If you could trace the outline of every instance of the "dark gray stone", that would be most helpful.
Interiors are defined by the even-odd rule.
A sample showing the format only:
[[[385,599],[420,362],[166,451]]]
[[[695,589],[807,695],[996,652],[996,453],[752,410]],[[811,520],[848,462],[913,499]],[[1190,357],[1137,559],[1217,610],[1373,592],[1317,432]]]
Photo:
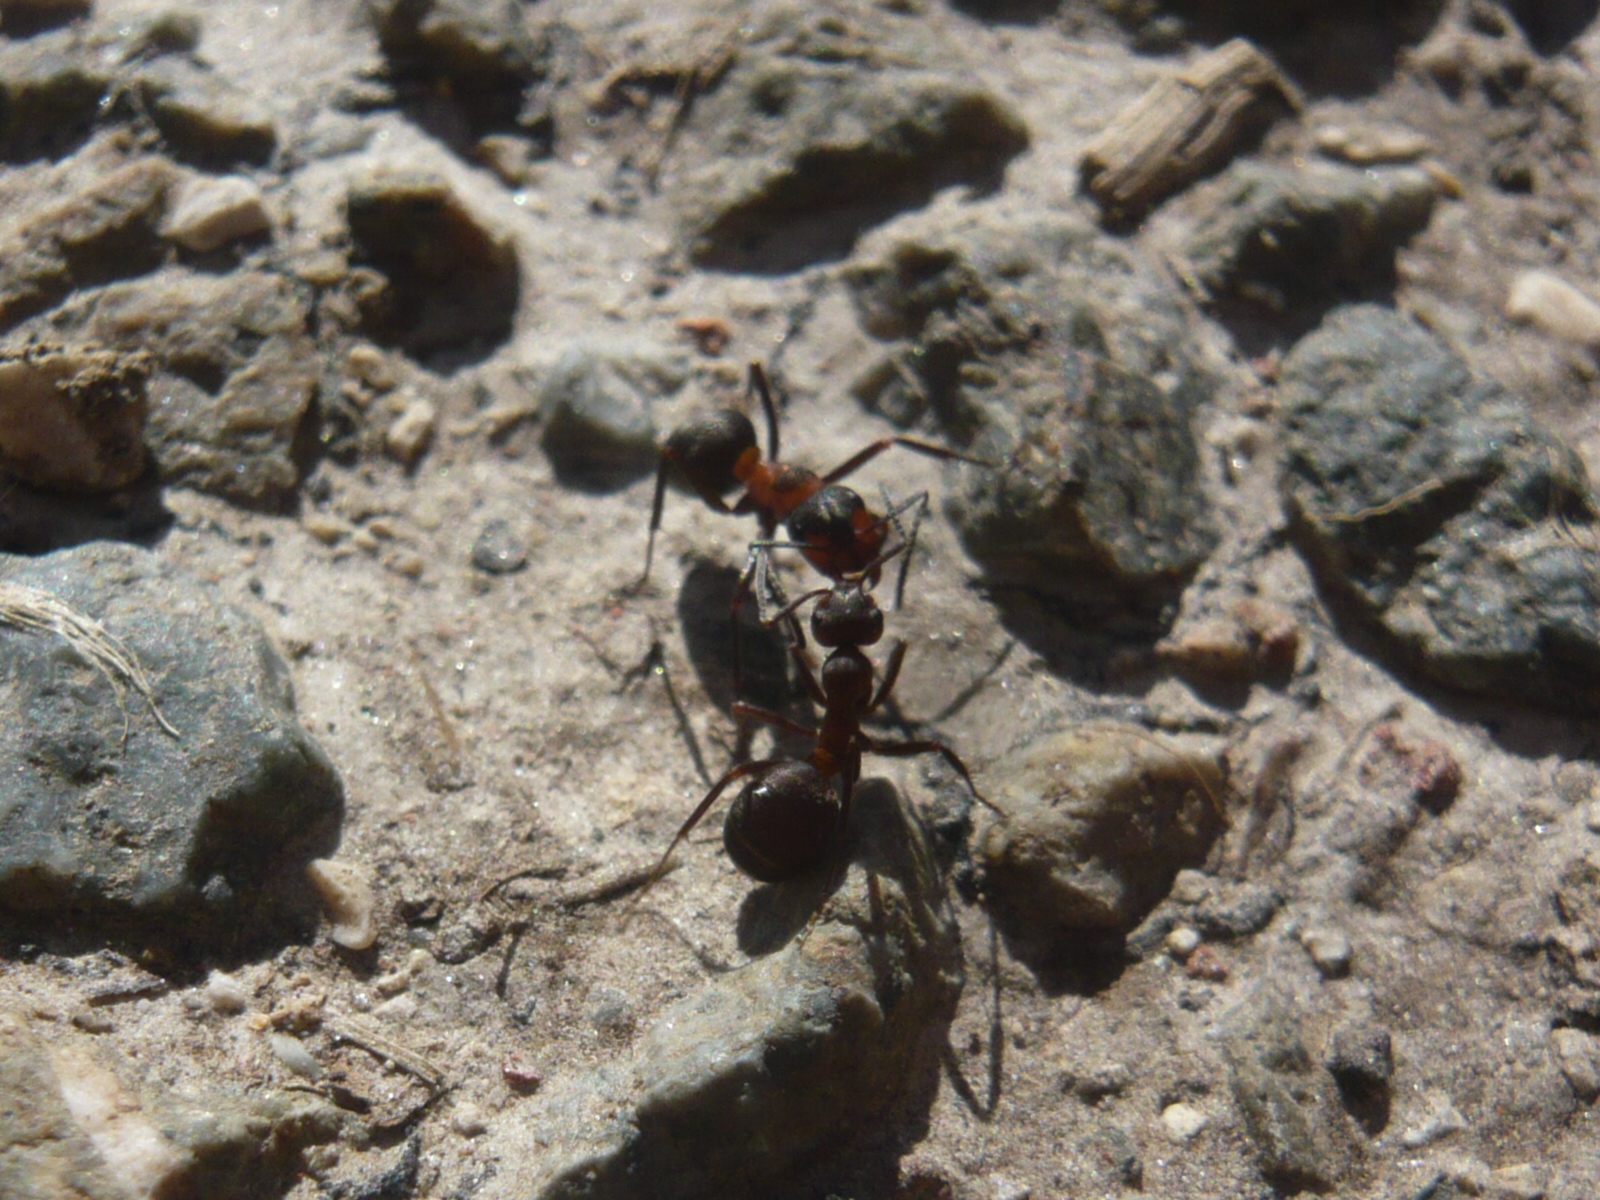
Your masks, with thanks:
[[[1016,950],[1028,958],[1044,958],[1081,942],[1085,931],[1126,932],[1163,898],[1180,868],[1200,864],[1223,827],[1221,766],[1215,750],[1158,737],[1137,728],[1087,727],[1049,737],[988,768],[978,781],[1006,817],[993,821],[979,838],[977,853],[996,914]]]
[[[500,519],[487,522],[472,546],[471,561],[476,568],[488,574],[507,574],[516,572],[527,564],[527,546],[516,534],[510,522]]]
[[[998,469],[966,469],[946,504],[967,549],[996,581],[1089,609],[1108,622],[1147,629],[1169,620],[1168,607],[1216,541],[1200,481],[1200,458],[1192,421],[1213,388],[1199,370],[1185,315],[1164,277],[1085,221],[981,211],[929,234],[904,234],[847,273],[863,330],[886,345],[884,358],[853,385],[862,401],[898,422],[935,424],[945,437],[1000,465]]]
[[[540,392],[541,409],[546,422],[541,441],[558,479],[567,486],[614,491],[654,471],[659,459],[655,427],[649,412],[651,402],[675,394],[688,379],[688,364],[683,355],[638,342],[583,341],[569,347],[543,381]]]
[[[1600,564],[1591,533],[1600,516],[1579,456],[1531,419],[1524,405],[1493,382],[1474,375],[1463,361],[1422,327],[1386,308],[1359,306],[1338,310],[1290,353],[1283,367],[1283,412],[1287,450],[1282,486],[1296,542],[1326,588],[1351,602],[1400,662],[1452,687],[1590,713],[1600,711],[1600,620],[1592,595]]]
[[[714,1195],[728,1198],[788,1194],[802,1165],[845,1149],[857,1134],[874,1132],[888,1107],[937,1085],[936,1047],[945,1035],[960,985],[960,946],[925,839],[892,789],[869,783],[859,788],[852,811],[853,856],[840,890],[823,898],[827,871],[751,894],[741,918],[741,943],[781,947],[717,979],[662,1013],[642,1036],[629,1066],[577,1076],[565,1087],[542,1092],[538,1125],[551,1142],[551,1173],[528,1190],[543,1200],[665,1200]]]
[[[1210,939],[1232,939],[1245,937],[1260,931],[1270,924],[1282,901],[1277,891],[1269,885],[1250,882],[1234,883],[1219,881],[1217,885],[1196,907],[1192,915],[1193,924]]]
[[[296,719],[288,670],[257,624],[148,552],[122,543],[95,543],[36,559],[0,557],[0,584],[36,590],[97,621],[141,665],[153,688],[151,699],[178,736],[159,725],[155,709],[125,680],[112,680],[56,632],[0,626],[6,709],[0,731],[0,771],[10,781],[0,806],[0,913],[7,924],[37,937],[74,936],[93,940],[130,926],[187,954],[229,943],[263,941],[316,916],[301,876],[304,864],[335,846],[343,808],[343,786],[332,763]]]
[[[1206,214],[1190,233],[1182,249],[1195,279],[1214,297],[1246,296],[1278,308],[1295,301],[1310,301],[1393,279],[1395,251],[1427,225],[1439,188],[1432,175],[1418,167],[1349,167],[1319,162],[1293,168],[1255,161],[1241,161],[1196,197]]]
[[[997,189],[1006,163],[1029,144],[1021,118],[977,81],[941,67],[951,48],[913,36],[924,32],[906,24],[878,31],[896,47],[889,64],[866,69],[858,59],[865,31],[850,33],[843,22],[797,10],[772,8],[722,78],[697,101],[665,180],[696,263],[719,269],[781,273],[845,256],[860,233],[902,211],[923,206],[940,189],[963,183],[986,192]]]

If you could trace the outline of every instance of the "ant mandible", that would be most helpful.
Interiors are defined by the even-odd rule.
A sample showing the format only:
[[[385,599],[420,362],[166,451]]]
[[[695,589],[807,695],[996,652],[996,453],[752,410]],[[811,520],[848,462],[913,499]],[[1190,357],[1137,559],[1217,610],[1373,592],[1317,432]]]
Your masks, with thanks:
[[[868,565],[870,569],[801,596],[766,623],[789,619],[807,601],[817,600],[810,622],[813,638],[830,651],[818,675],[801,646],[791,647],[808,692],[823,711],[821,726],[815,729],[775,712],[740,701],[732,705],[736,720],[755,720],[814,740],[812,752],[806,759],[764,759],[734,766],[714,785],[677,832],[644,886],[659,878],[675,850],[733,782],[749,778],[730,807],[724,825],[724,845],[735,866],[758,881],[774,883],[792,879],[816,865],[845,828],[864,752],[897,758],[936,752],[961,776],[976,799],[996,812],[1000,811],[977,790],[967,766],[951,747],[937,740],[881,741],[862,732],[862,721],[886,702],[896,683],[906,651],[905,641],[897,639],[875,686],[875,668],[861,648],[879,642],[884,630],[883,613],[867,588],[867,577],[906,547],[903,543]]]
[[[631,590],[640,590],[649,579],[670,469],[675,465],[699,497],[715,511],[733,515],[756,514],[761,524],[760,541],[770,543],[780,523],[785,524],[795,544],[816,569],[835,581],[876,568],[892,516],[927,500],[926,492],[910,499],[887,518],[872,513],[856,493],[837,482],[895,445],[933,458],[989,464],[935,444],[900,435],[875,440],[824,475],[779,460],[778,422],[770,382],[760,362],[750,363],[748,388],[758,397],[766,419],[768,450],[763,459],[753,424],[745,414],[731,408],[676,428],[663,444],[656,478],[644,571]],[[751,558],[736,594],[736,606],[750,586],[755,563]],[[741,488],[744,492],[731,506],[724,497]]]

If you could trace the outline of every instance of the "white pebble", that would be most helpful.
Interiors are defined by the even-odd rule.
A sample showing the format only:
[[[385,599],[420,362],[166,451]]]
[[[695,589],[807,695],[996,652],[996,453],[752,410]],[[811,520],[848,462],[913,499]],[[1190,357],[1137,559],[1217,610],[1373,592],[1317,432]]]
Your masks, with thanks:
[[[297,1039],[283,1034],[274,1033],[268,1035],[267,1040],[274,1054],[285,1067],[295,1074],[314,1082],[322,1076],[322,1067],[311,1054]]]
[[[431,443],[437,423],[438,415],[435,406],[427,399],[417,398],[412,400],[388,428],[385,434],[385,446],[390,456],[408,467],[415,464]]]
[[[249,994],[242,984],[233,977],[219,970],[213,970],[208,977],[205,986],[205,997],[216,1012],[226,1014],[236,1014],[244,1011],[248,1004]]]
[[[478,1107],[470,1103],[464,1102],[455,1106],[450,1119],[450,1127],[455,1133],[468,1138],[476,1137],[486,1132],[488,1125]]]
[[[1350,968],[1353,955],[1349,940],[1340,930],[1327,928],[1312,928],[1302,932],[1301,941],[1320,973],[1326,978],[1336,978],[1347,974]]]
[[[1169,1137],[1175,1142],[1185,1142],[1190,1140],[1203,1130],[1209,1122],[1209,1117],[1202,1111],[1186,1103],[1178,1102],[1167,1106],[1161,1113],[1161,1120]]]
[[[1518,275],[1511,285],[1505,305],[1505,315],[1514,320],[1531,324],[1550,336],[1588,346],[1600,346],[1600,304],[1574,286],[1545,271],[1530,270]]]
[[[218,178],[199,177],[182,187],[162,230],[163,236],[183,247],[198,252],[209,252],[229,243],[265,232],[271,228],[271,219],[258,186],[242,175]]]
[[[353,950],[365,950],[377,940],[376,903],[368,870],[353,863],[334,859],[316,859],[306,866],[307,875],[317,890],[331,919],[330,938],[337,944]]]
[[[1185,959],[1202,944],[1202,936],[1197,929],[1187,926],[1179,926],[1172,929],[1166,937],[1164,944],[1169,954],[1178,959]]]

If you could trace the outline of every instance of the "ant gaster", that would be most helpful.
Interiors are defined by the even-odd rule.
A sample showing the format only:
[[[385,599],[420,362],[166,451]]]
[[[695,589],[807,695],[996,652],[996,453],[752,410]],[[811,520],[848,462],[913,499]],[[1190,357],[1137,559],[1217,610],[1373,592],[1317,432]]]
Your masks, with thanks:
[[[880,741],[862,732],[862,721],[887,701],[900,672],[907,644],[897,639],[878,683],[874,666],[861,648],[879,642],[885,629],[882,611],[868,590],[863,573],[800,597],[771,620],[787,619],[804,603],[816,599],[810,622],[813,638],[830,651],[818,676],[801,646],[792,647],[807,689],[824,713],[817,729],[757,706],[737,701],[732,710],[738,720],[756,720],[813,740],[813,748],[807,759],[764,759],[734,766],[711,789],[679,829],[649,879],[658,879],[676,848],[698,824],[730,784],[748,778],[729,810],[724,826],[724,844],[731,860],[745,873],[762,882],[779,882],[796,877],[818,864],[844,831],[864,752],[897,758],[937,752],[962,778],[979,802],[994,808],[977,790],[966,765],[950,746],[936,740]],[[872,575],[887,560],[905,549],[903,543],[869,565]]]
[[[935,458],[988,465],[950,449],[912,438],[896,436],[875,440],[824,475],[779,460],[778,424],[771,386],[761,363],[750,363],[748,388],[757,395],[766,419],[768,449],[763,459],[753,422],[740,411],[729,409],[675,429],[663,444],[656,480],[644,570],[633,590],[640,589],[649,578],[670,469],[676,467],[697,494],[714,511],[734,515],[755,514],[761,523],[760,541],[771,542],[780,523],[785,524],[795,544],[817,570],[834,580],[876,569],[891,519],[872,513],[856,493],[837,482],[895,445]],[[738,597],[742,598],[752,582],[753,560],[741,581]],[[927,501],[925,492],[896,511]],[[731,504],[724,498],[742,488],[744,492]]]

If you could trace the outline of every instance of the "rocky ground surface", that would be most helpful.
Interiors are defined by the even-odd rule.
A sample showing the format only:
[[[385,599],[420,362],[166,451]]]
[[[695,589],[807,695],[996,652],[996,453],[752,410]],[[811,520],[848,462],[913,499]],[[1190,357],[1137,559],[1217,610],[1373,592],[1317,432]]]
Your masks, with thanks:
[[[1600,1193],[1600,499],[1600,219],[1600,34],[1593,0],[1186,4],[1159,0],[585,3],[470,0],[0,0],[0,1194],[8,1197],[892,1197],[906,1200],[1297,1195],[1584,1200]],[[791,882],[756,885],[730,865],[711,813],[652,887],[652,868],[695,805],[739,758],[805,758],[813,744],[794,729],[738,733],[738,697],[817,723],[782,641],[745,614],[738,684],[727,611],[757,525],[669,488],[649,582],[639,586],[660,444],[683,421],[742,405],[752,360],[773,378],[785,459],[822,469],[887,436],[941,444],[984,466],[887,449],[848,478],[875,511],[929,495],[900,607],[892,570],[876,592],[905,669],[865,732],[880,746],[938,741],[958,754],[868,755],[839,851]],[[789,594],[820,586],[797,554],[773,553]]]

